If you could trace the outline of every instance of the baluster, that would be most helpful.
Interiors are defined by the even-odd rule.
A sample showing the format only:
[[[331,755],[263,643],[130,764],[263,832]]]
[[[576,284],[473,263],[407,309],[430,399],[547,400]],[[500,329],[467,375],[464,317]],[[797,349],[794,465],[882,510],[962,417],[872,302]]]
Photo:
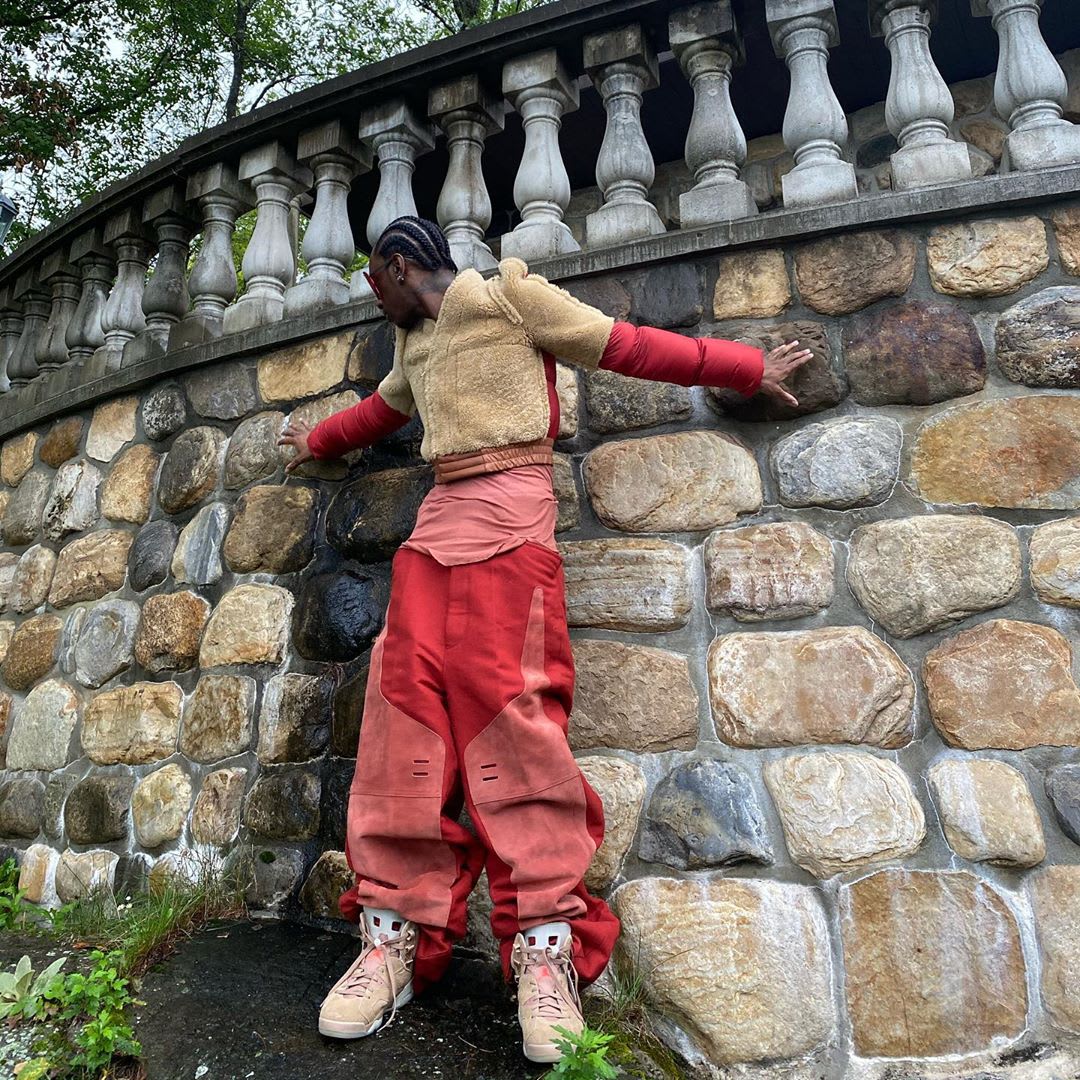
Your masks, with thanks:
[[[14,299],[12,285],[5,285],[0,290],[0,392],[5,392],[11,388],[8,374],[8,364],[23,330],[23,321],[22,307]]]
[[[51,309],[50,296],[38,282],[36,269],[25,270],[17,279],[14,288],[14,299],[22,302],[24,317],[22,331],[9,359],[7,372],[11,387],[25,386],[38,375],[36,353],[39,340],[44,331]]]
[[[967,147],[950,139],[947,129],[955,114],[952,97],[934,62],[930,50],[930,26],[936,15],[936,0],[871,0],[870,25],[873,36],[884,37],[891,59],[890,80],[886,103],[886,118],[889,129],[901,146],[891,157],[892,187],[898,191],[972,178],[971,162]]]
[[[756,215],[759,210],[748,185],[738,178],[747,153],[746,139],[730,100],[730,84],[733,68],[742,64],[745,56],[730,0],[714,0],[679,9],[669,16],[669,42],[694,92],[694,108],[685,146],[685,161],[696,177],[694,187],[679,196],[680,227],[684,229]]]
[[[559,134],[562,115],[579,107],[578,85],[560,61],[555,50],[551,48],[510,61],[503,67],[502,90],[522,118],[525,135],[525,146],[514,184],[514,199],[523,219],[512,231],[502,237],[501,252],[504,257],[512,255],[528,261],[581,250],[563,218],[571,196],[570,184],[559,146]]]
[[[287,290],[285,296],[285,316],[316,311],[348,302],[350,293],[344,274],[355,258],[356,247],[348,213],[347,199],[354,176],[371,168],[371,154],[340,120],[332,120],[301,133],[298,141],[297,159],[312,169],[315,187],[315,206],[304,237],[302,251],[308,267],[306,276]]]
[[[105,340],[92,356],[93,366],[103,373],[119,369],[122,364],[124,346],[146,326],[142,305],[147,269],[152,250],[149,234],[136,208],[129,208],[113,216],[105,225],[104,240],[116,252],[117,274],[102,315],[102,324]]]
[[[289,210],[291,199],[311,186],[312,178],[310,170],[298,164],[280,142],[274,141],[247,152],[241,157],[238,172],[239,179],[249,182],[255,193],[257,208],[256,226],[241,263],[247,291],[224,312],[223,332],[229,334],[280,320],[283,316],[285,290],[292,282],[296,267],[295,244],[290,241]]]
[[[666,229],[656,209],[646,198],[656,175],[653,159],[642,128],[640,112],[644,92],[659,86],[659,71],[655,54],[640,25],[633,24],[586,36],[583,43],[584,67],[602,98],[606,114],[605,133],[597,159],[596,179],[604,195],[604,205],[586,217],[587,246],[608,246],[637,238],[664,233]]]
[[[783,141],[795,157],[796,165],[782,180],[783,200],[787,209],[855,199],[858,193],[854,167],[840,157],[848,138],[847,120],[830,83],[827,67],[829,47],[838,44],[838,32],[833,0],[766,0],[766,18],[776,54],[784,58],[790,72],[789,96],[783,124]]]
[[[437,205],[437,219],[446,234],[453,258],[459,269],[471,267],[482,271],[496,267],[497,262],[484,239],[492,214],[491,202],[483,174],[481,162],[485,139],[504,126],[504,109],[502,101],[489,93],[476,75],[467,75],[432,89],[429,94],[428,114],[447,135],[449,165]]]
[[[188,312],[190,301],[186,279],[189,247],[195,228],[182,188],[176,183],[155,192],[146,199],[143,210],[143,222],[156,233],[158,250],[154,271],[144,290],[142,304],[146,326],[124,347],[123,362],[125,366],[163,355],[168,349],[171,330]]]
[[[35,354],[39,372],[56,371],[68,362],[69,357],[66,335],[80,295],[80,283],[78,274],[68,260],[68,253],[62,250],[52,253],[44,259],[39,272],[39,281],[50,289],[51,297],[50,312],[46,326],[38,341]]]
[[[1011,130],[1006,139],[1002,170],[1026,171],[1080,161],[1080,127],[1065,120],[1062,114],[1068,88],[1064,73],[1043,39],[1039,23],[1042,0],[971,0],[971,12],[977,16],[990,16],[999,39],[999,58],[995,82],[995,107],[1002,119],[1007,121]]]
[[[202,223],[201,244],[188,281],[188,289],[192,299],[192,309],[171,328],[168,348],[172,350],[213,340],[221,336],[224,312],[237,295],[237,279],[232,244],[236,218],[254,205],[250,189],[240,183],[233,167],[217,163],[191,176],[186,184],[186,198],[199,206]]]
[[[105,341],[102,319],[114,273],[114,263],[99,228],[95,227],[75,237],[69,250],[69,261],[80,269],[81,289],[79,300],[68,327],[66,338],[71,364],[84,364]]]

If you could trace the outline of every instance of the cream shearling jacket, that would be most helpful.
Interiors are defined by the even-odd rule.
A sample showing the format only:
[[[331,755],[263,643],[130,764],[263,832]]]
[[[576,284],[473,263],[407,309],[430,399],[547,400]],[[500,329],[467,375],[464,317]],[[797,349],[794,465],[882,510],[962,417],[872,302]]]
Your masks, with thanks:
[[[486,280],[474,268],[461,271],[446,290],[437,319],[425,321],[410,330],[397,329],[392,371],[381,381],[377,392],[392,409],[409,416],[418,412],[425,428],[420,452],[425,460],[542,439],[547,435],[551,418],[543,356],[545,352],[592,370],[599,366],[615,320],[529,270],[521,259],[511,257],[500,261],[498,274]]]

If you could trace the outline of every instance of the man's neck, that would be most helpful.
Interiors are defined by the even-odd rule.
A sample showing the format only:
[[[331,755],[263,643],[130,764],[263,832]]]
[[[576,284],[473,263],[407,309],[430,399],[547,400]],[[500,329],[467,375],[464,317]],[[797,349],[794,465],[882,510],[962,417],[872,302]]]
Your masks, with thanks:
[[[419,304],[426,318],[437,319],[443,300],[444,295],[456,276],[454,272],[448,269],[432,272],[416,289]]]

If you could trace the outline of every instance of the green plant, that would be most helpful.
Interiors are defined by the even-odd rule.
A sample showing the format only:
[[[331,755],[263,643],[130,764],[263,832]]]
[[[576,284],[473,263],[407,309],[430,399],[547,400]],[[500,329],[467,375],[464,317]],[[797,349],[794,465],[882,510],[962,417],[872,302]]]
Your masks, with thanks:
[[[35,976],[29,956],[23,955],[13,972],[0,972],[0,1019],[23,1017],[34,1018],[39,1014],[47,991],[66,959],[61,957]]]
[[[554,1042],[563,1055],[546,1076],[562,1080],[615,1080],[618,1072],[606,1058],[615,1036],[586,1026],[580,1033],[573,1033],[562,1027],[554,1028],[562,1036]]]

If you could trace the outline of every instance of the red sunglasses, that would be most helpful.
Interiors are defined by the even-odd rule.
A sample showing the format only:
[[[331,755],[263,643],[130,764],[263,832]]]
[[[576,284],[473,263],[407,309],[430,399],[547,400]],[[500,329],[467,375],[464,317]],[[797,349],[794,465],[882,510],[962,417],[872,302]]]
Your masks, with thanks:
[[[383,298],[381,291],[375,282],[375,278],[389,268],[390,262],[384,262],[382,266],[372,274],[366,270],[362,271],[364,277],[377,299],[381,301]]]

